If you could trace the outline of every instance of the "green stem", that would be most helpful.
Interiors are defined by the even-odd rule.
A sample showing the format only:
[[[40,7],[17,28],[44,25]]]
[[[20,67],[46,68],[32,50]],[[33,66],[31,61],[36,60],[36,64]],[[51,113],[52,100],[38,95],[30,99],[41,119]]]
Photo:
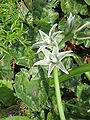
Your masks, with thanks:
[[[58,75],[58,71],[56,67],[55,66],[53,73],[54,71],[54,81],[56,94],[57,101],[57,105],[58,107],[59,113],[61,120],[66,120],[64,114],[63,108],[61,100],[61,96],[59,84]]]

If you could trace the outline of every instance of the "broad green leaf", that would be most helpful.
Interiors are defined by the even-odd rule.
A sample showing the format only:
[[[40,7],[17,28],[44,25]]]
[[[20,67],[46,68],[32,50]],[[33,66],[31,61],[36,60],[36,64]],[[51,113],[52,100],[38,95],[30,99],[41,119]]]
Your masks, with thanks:
[[[29,52],[28,50],[29,50],[29,48],[27,48],[27,50],[25,50],[24,46],[21,45],[21,44],[18,43],[19,46],[15,46],[16,47],[12,46],[12,48],[10,49],[10,52],[14,59],[15,59],[15,63],[22,66],[24,66],[29,68],[30,67],[31,57],[33,56]],[[30,55],[27,54],[29,53]],[[28,52],[28,53],[27,52]],[[30,56],[30,57],[29,57]]]
[[[50,29],[52,25],[53,27],[53,25],[58,18],[59,16],[58,12],[54,12],[54,10],[47,7],[45,8],[44,9],[39,22],[37,26],[37,27],[48,34],[48,33]]]
[[[61,2],[61,7],[63,12],[66,13],[70,12],[71,11],[73,13],[77,13],[77,10],[76,5],[77,7],[76,1],[68,0],[60,0]]]
[[[46,5],[46,0],[35,0],[32,2],[32,7],[34,19],[35,18],[37,17],[40,18],[43,11],[43,9]]]
[[[62,10],[64,13],[68,13],[71,12],[75,14],[79,13],[83,15],[87,15],[88,14],[88,10],[87,6],[84,1],[81,0],[81,1],[72,0],[74,1],[70,0],[60,0],[61,2],[61,6]]]
[[[90,6],[90,0],[84,0],[89,6]]]
[[[0,87],[0,102],[4,104],[5,106],[9,106],[15,103],[15,97],[12,90],[7,87]]]
[[[13,71],[10,64],[11,63],[11,59],[9,55],[5,54],[3,54],[4,57],[3,58],[0,62],[0,79],[6,78],[4,79],[11,80],[13,77]]]
[[[16,75],[15,80],[15,87],[16,95],[21,99],[22,99],[27,106],[34,111],[40,111],[45,105],[47,98],[46,93],[44,89],[42,81],[38,80],[34,80],[34,79],[30,81],[29,82],[30,76],[29,72],[25,69],[21,69],[21,71]]]

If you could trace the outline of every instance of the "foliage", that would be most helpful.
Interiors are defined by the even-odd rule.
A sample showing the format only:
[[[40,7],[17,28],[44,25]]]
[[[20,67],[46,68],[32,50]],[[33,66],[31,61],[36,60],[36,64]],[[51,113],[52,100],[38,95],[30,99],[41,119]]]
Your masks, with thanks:
[[[29,118],[25,116],[13,116],[15,117],[11,117],[2,119],[3,120],[29,120]]]
[[[89,5],[90,5],[90,1],[88,0],[83,0]]]
[[[64,13],[72,12],[74,14],[78,14],[79,13],[83,15],[87,15],[88,13],[88,8],[87,4],[86,5],[84,1],[78,0],[80,1],[76,0],[71,1],[73,0],[60,0],[61,2],[61,7]],[[87,1],[86,3],[88,3],[89,4],[88,0]]]
[[[53,73],[49,79],[47,75],[48,69],[45,65],[44,67],[40,66],[33,66],[34,63],[44,58],[44,56],[41,51],[39,55],[37,52],[38,48],[33,48],[32,46],[33,44],[42,40],[38,30],[40,30],[44,32],[48,35],[50,28],[56,23],[58,24],[55,31],[62,31],[63,35],[57,35],[56,40],[58,43],[60,51],[67,51],[72,49],[73,53],[68,55],[70,57],[66,57],[62,60],[63,64],[70,74],[68,75],[63,74],[61,71],[58,71],[59,77],[60,82],[61,92],[66,119],[71,120],[89,120],[90,116],[90,110],[89,106],[90,102],[89,98],[90,94],[90,64],[89,51],[90,43],[90,39],[86,38],[90,36],[90,25],[84,27],[79,31],[75,33],[76,29],[77,30],[87,22],[90,22],[90,4],[89,0],[4,0],[0,0],[0,120],[20,120],[27,119],[34,120],[32,119],[43,120],[59,120],[59,115],[57,107],[53,77]],[[22,115],[22,112],[19,112],[22,108],[19,106],[13,113],[13,110],[9,111],[12,117],[8,117],[9,115],[5,110],[15,105],[20,104],[19,101],[23,101],[26,105],[23,111],[26,111]],[[75,14],[73,26],[70,28],[67,23],[67,20],[70,14],[71,11],[73,17]],[[28,108],[29,112],[29,115],[26,114]],[[14,114],[17,110],[18,112]],[[88,63],[87,65],[84,63]]]
[[[13,94],[13,90],[12,92],[9,88],[5,87],[0,87],[0,102],[2,102],[5,106],[9,106],[15,103],[15,96]]]
[[[17,74],[15,80],[15,88],[17,96],[23,100],[25,104],[27,104],[29,108],[33,110],[34,111],[41,111],[41,110],[44,106],[46,102],[47,98],[46,93],[44,89],[44,87],[42,81],[38,80],[31,80],[29,83],[30,76],[29,72],[25,69],[21,69],[20,73]]]

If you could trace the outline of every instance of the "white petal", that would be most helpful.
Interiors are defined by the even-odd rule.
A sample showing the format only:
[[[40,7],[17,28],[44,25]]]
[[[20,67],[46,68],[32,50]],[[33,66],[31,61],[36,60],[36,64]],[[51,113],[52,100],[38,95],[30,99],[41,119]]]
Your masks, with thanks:
[[[54,32],[52,36],[53,39],[59,34],[63,33],[63,31],[56,31],[58,32]]]
[[[45,45],[45,42],[43,41],[39,41],[41,42],[36,42],[36,43],[31,46],[34,47]]]
[[[34,67],[36,65],[47,65],[51,62],[49,60],[45,59],[44,60],[36,61],[38,62],[34,63]]]
[[[49,35],[49,37],[51,37],[55,31],[55,29],[57,25],[58,24],[54,24],[50,30]]]
[[[58,53],[57,57],[58,57],[59,60],[61,60],[69,53],[74,51],[64,51],[66,52],[62,52]]]
[[[73,16],[71,12],[70,13],[69,17],[67,17],[67,23],[69,27],[72,23],[73,24],[75,16],[76,15]]]
[[[39,30],[42,40],[44,41],[48,40],[47,41],[49,40],[49,36],[45,33],[43,31]]]
[[[50,63],[49,65],[48,76],[49,78],[52,71],[54,68],[55,64]]]
[[[42,50],[42,51],[47,59],[49,59],[49,56],[53,55],[52,54],[49,50],[45,49]]]
[[[45,47],[46,46],[42,46],[38,49],[37,53],[38,53],[44,49]]]
[[[59,51],[57,42],[56,41],[54,42],[55,44],[53,47],[53,49],[52,54],[56,56],[58,55],[58,51]]]
[[[72,17],[72,13],[70,11],[70,17],[69,15],[70,19]]]
[[[58,65],[57,63],[57,67],[62,71],[67,74],[69,74],[67,70],[65,68],[61,61],[60,61]]]
[[[67,17],[68,21],[71,21],[72,17],[73,17],[71,11],[69,17]]]

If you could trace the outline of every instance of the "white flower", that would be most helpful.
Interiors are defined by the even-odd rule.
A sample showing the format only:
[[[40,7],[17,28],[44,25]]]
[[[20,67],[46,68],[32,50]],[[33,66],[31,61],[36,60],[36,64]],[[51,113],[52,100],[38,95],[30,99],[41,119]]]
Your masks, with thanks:
[[[71,32],[72,29],[75,23],[75,15],[73,16],[71,12],[70,13],[69,17],[67,17],[67,23],[65,24],[67,24],[65,32],[67,35],[70,31]]]
[[[35,47],[39,46],[40,47],[37,52],[43,51],[41,50],[44,49],[46,47],[47,47],[51,49],[56,46],[57,46],[57,42],[56,42],[55,38],[57,35],[58,34],[63,32],[61,31],[59,31],[55,32],[55,27],[56,29],[57,24],[54,24],[50,30],[49,35],[49,36],[45,33],[43,31],[39,30],[40,36],[41,34],[42,41],[38,42],[34,44],[33,43],[33,47]]]
[[[76,15],[73,16],[71,12],[70,13],[69,17],[67,17],[67,21],[69,25],[72,23],[73,23],[75,16]]]
[[[50,76],[50,75],[55,66],[65,73],[68,74],[69,74],[67,70],[65,68],[62,62],[60,61],[69,53],[73,51],[69,51],[61,52],[59,54],[58,45],[56,48],[54,47],[51,53],[49,50],[45,49],[42,50],[43,54],[44,52],[45,58],[44,59],[39,61],[33,64],[36,65],[49,65],[48,76],[49,78]]]

